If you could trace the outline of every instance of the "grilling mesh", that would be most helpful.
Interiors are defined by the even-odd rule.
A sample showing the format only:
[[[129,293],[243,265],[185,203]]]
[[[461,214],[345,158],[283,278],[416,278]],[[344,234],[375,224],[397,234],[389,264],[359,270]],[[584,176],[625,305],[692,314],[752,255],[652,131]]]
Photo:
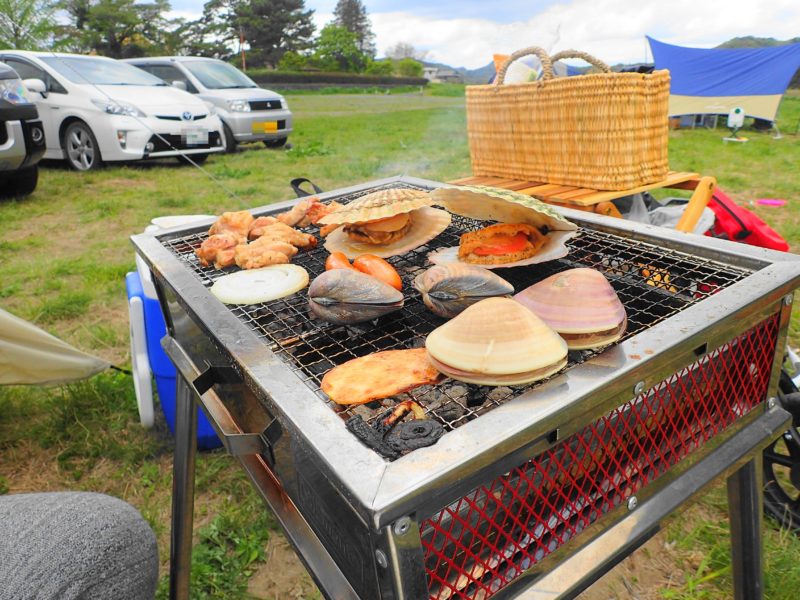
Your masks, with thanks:
[[[386,409],[379,403],[344,409],[332,403],[320,389],[321,378],[333,367],[354,358],[378,351],[422,346],[428,333],[445,321],[426,310],[412,283],[415,276],[427,267],[427,253],[443,247],[458,246],[460,233],[482,227],[487,224],[455,215],[452,224],[433,241],[406,254],[388,259],[402,276],[406,301],[403,309],[369,323],[350,326],[337,326],[310,318],[305,292],[267,303],[228,307],[325,402],[345,418],[358,413],[371,423]],[[604,272],[627,310],[628,325],[624,340],[700,301],[709,295],[746,277],[750,271],[620,236],[582,228],[577,236],[568,242],[570,252],[566,258],[528,267],[495,270],[519,291],[557,272],[576,267],[590,267]],[[449,431],[537,385],[494,388],[460,385],[423,386],[402,396],[419,403]],[[160,241],[207,286],[234,268],[223,271],[201,266],[194,253],[208,234],[202,232]],[[328,252],[321,246],[294,256],[293,263],[304,267],[312,279],[322,272]],[[571,351],[567,369],[595,356],[596,351]],[[417,187],[404,184],[390,184],[335,198],[343,204],[382,187]],[[386,406],[394,406],[394,401],[383,401]],[[317,234],[317,228],[305,230]]]
[[[576,433],[559,444],[466,495],[420,523],[420,533],[431,600],[460,599],[485,600],[605,515],[765,400],[779,326],[779,315],[775,315]]]

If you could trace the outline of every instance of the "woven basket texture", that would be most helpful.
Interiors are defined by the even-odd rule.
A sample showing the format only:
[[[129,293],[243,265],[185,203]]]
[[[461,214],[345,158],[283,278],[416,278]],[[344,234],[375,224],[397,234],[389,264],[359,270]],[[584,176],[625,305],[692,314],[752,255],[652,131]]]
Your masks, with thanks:
[[[600,73],[513,84],[468,86],[466,90],[467,106],[467,125],[473,175],[536,181],[602,190],[623,190],[663,180],[668,174],[668,126],[669,72],[661,70],[650,74],[628,73]]]

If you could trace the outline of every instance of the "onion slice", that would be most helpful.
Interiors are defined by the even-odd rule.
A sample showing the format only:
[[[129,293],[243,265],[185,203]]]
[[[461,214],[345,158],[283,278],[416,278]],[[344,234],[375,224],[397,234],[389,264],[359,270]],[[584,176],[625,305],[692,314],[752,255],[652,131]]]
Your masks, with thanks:
[[[294,294],[308,285],[309,279],[307,271],[300,266],[289,264],[279,264],[257,269],[245,270],[226,275],[216,280],[210,289],[211,293],[224,303],[229,304],[253,304],[270,301]]]

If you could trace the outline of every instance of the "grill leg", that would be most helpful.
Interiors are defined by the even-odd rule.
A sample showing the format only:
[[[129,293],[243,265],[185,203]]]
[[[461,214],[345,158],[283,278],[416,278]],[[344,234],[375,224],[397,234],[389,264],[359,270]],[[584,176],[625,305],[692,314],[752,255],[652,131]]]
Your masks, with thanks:
[[[194,392],[179,373],[176,382],[176,413],[172,508],[170,560],[170,600],[188,600],[190,583],[195,468],[197,420],[197,405]]]
[[[761,600],[763,596],[762,569],[762,483],[763,475],[760,455],[747,463],[727,479],[727,486],[731,535],[733,579],[735,600]]]

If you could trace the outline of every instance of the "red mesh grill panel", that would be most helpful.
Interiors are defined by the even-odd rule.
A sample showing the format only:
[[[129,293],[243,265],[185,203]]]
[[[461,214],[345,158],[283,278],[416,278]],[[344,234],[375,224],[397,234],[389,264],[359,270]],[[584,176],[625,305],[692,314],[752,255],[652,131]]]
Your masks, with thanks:
[[[549,450],[457,500],[421,524],[421,536],[431,600],[458,599],[486,599],[652,481],[691,452],[722,431],[765,399],[778,333],[778,315],[775,315],[561,442]]]

